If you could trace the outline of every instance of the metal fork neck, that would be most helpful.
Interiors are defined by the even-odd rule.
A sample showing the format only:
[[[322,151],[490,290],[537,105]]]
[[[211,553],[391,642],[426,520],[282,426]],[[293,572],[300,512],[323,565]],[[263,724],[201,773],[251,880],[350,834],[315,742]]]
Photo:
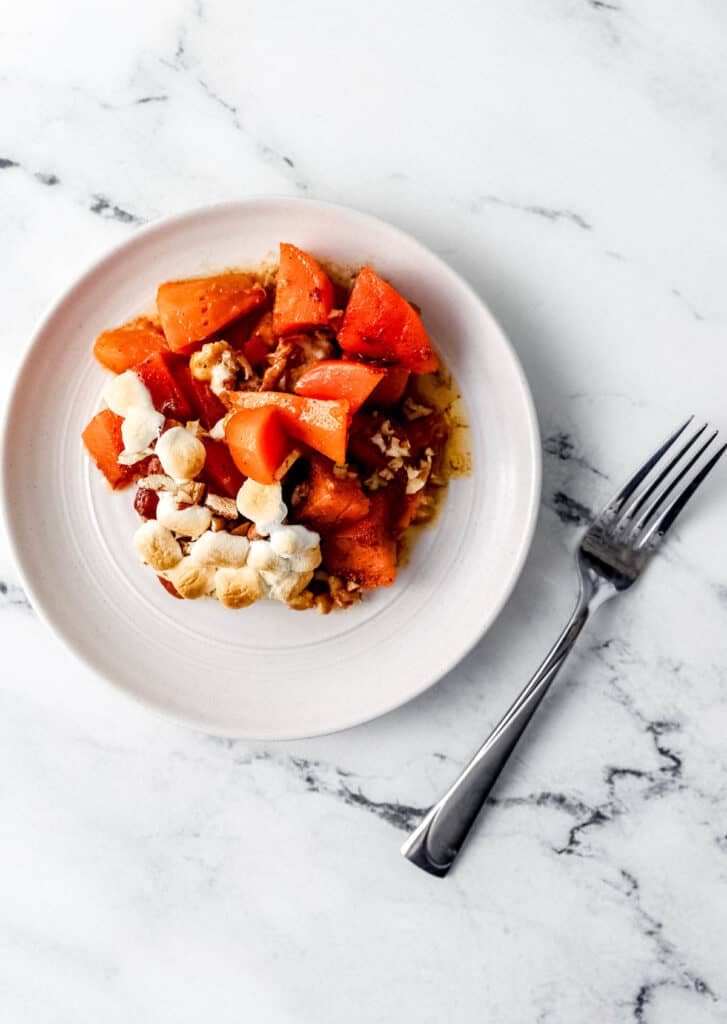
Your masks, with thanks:
[[[586,566],[579,563],[580,586],[576,606],[567,625],[535,674],[454,784],[431,809],[402,848],[402,853],[411,861],[430,873],[441,877],[447,873],[506,762],[592,613],[617,592],[614,587]]]

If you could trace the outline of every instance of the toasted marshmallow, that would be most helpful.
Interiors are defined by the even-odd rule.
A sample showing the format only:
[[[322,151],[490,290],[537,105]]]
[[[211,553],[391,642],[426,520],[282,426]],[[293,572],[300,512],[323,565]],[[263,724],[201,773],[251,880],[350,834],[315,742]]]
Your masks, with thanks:
[[[294,555],[286,559],[288,565],[291,570],[298,573],[306,573],[316,569],[321,565],[322,557],[320,546],[317,544],[315,548],[310,548],[296,555]]]
[[[257,570],[261,570],[286,573],[288,570],[285,559],[274,551],[270,542],[265,540],[254,540],[250,543],[247,561],[248,565]]]
[[[238,568],[244,566],[246,562],[250,545],[246,537],[232,535],[220,530],[220,532],[206,532],[196,541],[191,546],[190,556],[196,564],[218,567]]]
[[[156,514],[157,521],[177,535],[194,539],[198,538],[209,529],[212,517],[211,511],[207,508],[196,504],[178,508],[174,495],[163,491],[159,496]]]
[[[150,393],[145,385],[133,370],[127,370],[108,381],[104,388],[103,398],[109,408],[119,416],[126,417],[132,408],[154,408]]]
[[[320,540],[319,534],[300,525],[284,525],[273,531],[270,538],[270,544],[276,553],[285,557],[289,557],[319,546]]]
[[[169,529],[164,526],[156,520],[152,519],[146,522],[137,529],[133,539],[134,546],[144,561],[157,571],[162,571],[170,569],[177,565],[182,558],[182,552],[179,544]]]
[[[220,568],[215,571],[215,592],[219,601],[226,606],[232,608],[241,608],[246,607],[265,596],[265,586],[259,573],[250,567],[246,566],[238,568]]]
[[[121,430],[124,447],[118,458],[119,464],[132,465],[150,453],[150,445],[157,438],[164,423],[164,416],[155,410],[149,390],[137,375],[130,369],[108,381],[104,389],[103,397],[110,410],[123,418]]]
[[[237,494],[237,506],[241,515],[254,522],[259,533],[263,535],[269,534],[272,528],[280,524],[287,514],[287,508],[282,499],[282,489],[279,483],[269,485],[261,484],[248,477]]]
[[[210,596],[214,593],[215,585],[215,568],[197,565],[189,556],[182,558],[178,564],[165,572],[165,576],[174,586],[177,591],[182,597],[192,600],[206,596]]]
[[[238,493],[237,502],[238,510],[246,517],[252,519],[258,532],[269,535],[269,540],[257,539],[251,542],[247,559],[247,566],[259,572],[265,583],[268,598],[287,602],[298,595],[309,583],[314,569],[321,565],[320,536],[302,525],[281,525],[287,511],[279,484],[263,485],[248,479]]]
[[[141,457],[147,454],[151,443],[157,438],[166,418],[152,408],[132,407],[123,420],[121,431],[125,455],[137,455]],[[139,461],[138,457],[133,461]]]
[[[205,462],[206,452],[204,444],[189,430],[182,426],[169,428],[159,439],[155,448],[155,453],[160,460],[165,473],[177,480],[192,480],[202,471]]]
[[[299,595],[309,583],[313,576],[312,572],[303,573],[289,572],[280,574],[272,572],[263,571],[261,574],[268,588],[268,597],[275,600],[286,602]]]

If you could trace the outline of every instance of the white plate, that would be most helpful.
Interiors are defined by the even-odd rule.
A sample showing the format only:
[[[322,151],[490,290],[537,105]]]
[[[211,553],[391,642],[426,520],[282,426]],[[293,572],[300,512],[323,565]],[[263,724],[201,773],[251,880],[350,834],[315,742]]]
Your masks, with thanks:
[[[5,517],[24,584],[36,609],[70,648],[99,674],[159,712],[209,732],[256,739],[304,737],[339,730],[365,721],[407,702],[441,677],[475,644],[502,607],[522,567],[533,532],[540,490],[539,434],[532,402],[520,365],[504,335],[476,294],[444,263],[414,239],[375,218],[335,205],[290,199],[253,199],[198,210],[161,221],[143,230],[98,262],[61,298],[41,324],[18,375],[7,415],[2,466]],[[269,601],[235,613],[212,601],[182,602],[168,598],[151,571],[139,565],[130,542],[138,520],[132,506],[133,491],[112,494],[82,448],[80,432],[99,407],[106,372],[92,358],[91,345],[99,331],[150,308],[158,282],[259,260],[276,251],[280,240],[290,241],[335,264],[371,264],[422,308],[425,324],[463,392],[472,432],[473,476],[452,481],[444,509],[435,526],[423,532],[394,587],[371,594],[356,608],[326,616],[295,612]]]

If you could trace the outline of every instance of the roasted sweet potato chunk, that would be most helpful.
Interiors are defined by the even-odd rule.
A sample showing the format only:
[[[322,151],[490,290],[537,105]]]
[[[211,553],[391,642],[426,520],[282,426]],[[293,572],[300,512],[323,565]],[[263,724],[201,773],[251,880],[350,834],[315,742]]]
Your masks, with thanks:
[[[353,471],[349,476],[343,468],[336,472],[330,460],[316,456],[311,459],[307,494],[304,502],[298,509],[296,518],[322,532],[360,520],[368,514],[370,507],[370,500],[363,491],[359,477]]]
[[[338,528],[324,535],[322,550],[324,564],[329,571],[355,583],[364,589],[371,589],[381,586],[390,586],[396,578],[396,544],[389,525],[389,511],[385,496],[381,494],[374,494],[370,500],[370,509],[368,515],[357,521]]]

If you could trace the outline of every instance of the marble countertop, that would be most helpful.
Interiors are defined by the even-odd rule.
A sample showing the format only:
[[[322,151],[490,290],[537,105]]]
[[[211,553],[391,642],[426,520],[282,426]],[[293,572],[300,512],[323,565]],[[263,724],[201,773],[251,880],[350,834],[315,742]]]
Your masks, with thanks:
[[[727,473],[717,474],[639,587],[601,612],[550,696],[455,871],[444,882],[415,871],[397,852],[405,835],[494,723],[554,638],[575,598],[569,551],[581,523],[641,455],[689,411],[724,422],[727,220],[726,13],[719,3],[579,0],[447,5],[369,3],[336,10],[324,2],[240,5],[228,0],[95,5],[69,0],[5,11],[0,39],[0,210],[4,271],[0,399],[42,308],[93,259],[151,219],[198,204],[257,193],[316,196],[371,211],[418,235],[476,286],[510,335],[531,381],[544,439],[544,501],[531,556],[509,606],[473,653],[439,685],[405,708],[346,734],[280,745],[228,742],[187,731],[151,716],[100,684],[47,633],[27,603],[0,535],[0,637],[3,649],[0,731],[0,1015],[7,1024],[257,1020],[270,1024],[381,1022],[540,1024],[727,1021],[727,545],[723,537]]]

